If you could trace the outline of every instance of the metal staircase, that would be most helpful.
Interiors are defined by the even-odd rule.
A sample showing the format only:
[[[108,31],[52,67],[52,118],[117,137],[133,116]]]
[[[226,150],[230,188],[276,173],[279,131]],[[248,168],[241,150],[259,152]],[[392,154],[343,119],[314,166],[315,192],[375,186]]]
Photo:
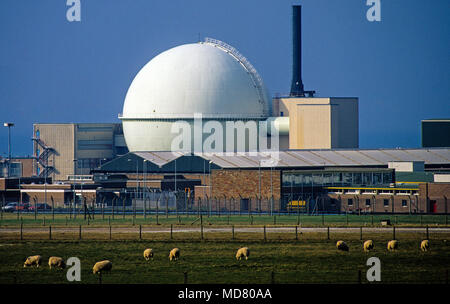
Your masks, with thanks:
[[[37,166],[40,166],[44,169],[38,173],[39,177],[44,177],[46,178],[55,171],[55,170],[54,166],[49,166],[48,163],[48,159],[51,155],[56,154],[56,153],[55,149],[46,145],[40,138],[34,137],[31,139],[35,142],[34,157],[39,165]],[[42,153],[38,153],[40,152],[39,146],[43,150]]]

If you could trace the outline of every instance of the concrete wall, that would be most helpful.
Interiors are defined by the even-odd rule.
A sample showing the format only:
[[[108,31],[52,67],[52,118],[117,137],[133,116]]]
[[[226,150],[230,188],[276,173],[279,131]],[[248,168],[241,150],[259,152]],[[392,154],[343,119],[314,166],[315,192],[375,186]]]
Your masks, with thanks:
[[[275,98],[273,101],[273,111],[274,115],[285,116],[289,116],[289,149],[320,149],[343,148],[359,148],[359,137],[358,98]]]
[[[34,128],[33,133],[35,137],[39,130],[39,138],[44,142],[46,146],[52,147],[57,153],[51,155],[48,160],[48,165],[56,167],[56,171],[50,176],[55,180],[65,180],[68,175],[73,174],[74,170],[74,164],[73,159],[75,159],[75,124],[34,124]],[[40,148],[40,154],[44,151],[36,143],[34,144],[35,150]],[[44,170],[42,166],[35,164],[39,166],[41,171]],[[35,166],[35,172],[37,176],[37,170]]]

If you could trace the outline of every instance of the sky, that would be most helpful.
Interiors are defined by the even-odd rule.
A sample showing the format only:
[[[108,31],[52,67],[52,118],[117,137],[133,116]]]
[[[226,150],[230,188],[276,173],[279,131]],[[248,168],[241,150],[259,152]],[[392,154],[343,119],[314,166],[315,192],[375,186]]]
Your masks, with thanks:
[[[2,122],[12,122],[16,125],[11,128],[12,156],[32,155],[33,123],[71,123],[118,122],[128,88],[138,71],[156,55],[178,45],[197,42],[199,38],[210,37],[224,41],[234,47],[249,60],[261,76],[271,95],[289,93],[292,73],[292,4],[302,4],[303,66],[302,77],[306,90],[315,90],[318,97],[359,97],[359,136],[360,148],[420,148],[420,120],[432,118],[450,118],[450,0],[381,0],[380,22],[369,22],[366,16],[369,7],[364,0],[222,0],[81,0],[81,21],[69,22],[65,16],[71,5],[66,5],[66,0],[1,0],[0,5],[0,130],[0,156],[8,157],[8,131]]]

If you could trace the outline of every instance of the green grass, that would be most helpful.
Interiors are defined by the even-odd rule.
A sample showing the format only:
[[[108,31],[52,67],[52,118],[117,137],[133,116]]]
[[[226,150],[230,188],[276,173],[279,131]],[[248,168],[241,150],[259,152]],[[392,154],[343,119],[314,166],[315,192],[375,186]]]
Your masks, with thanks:
[[[80,284],[98,284],[98,277],[92,274],[92,267],[98,260],[109,259],[113,262],[113,270],[102,277],[103,283],[130,283],[183,284],[186,271],[188,283],[214,283],[218,284],[239,283],[246,284],[271,283],[272,271],[276,283],[357,283],[358,270],[362,270],[362,280],[366,283],[365,274],[368,268],[365,263],[369,257],[374,256],[381,260],[381,283],[444,283],[446,270],[450,268],[450,248],[446,240],[450,234],[438,233],[431,235],[431,251],[423,253],[418,249],[422,235],[408,234],[398,234],[400,245],[398,252],[387,252],[386,243],[392,235],[379,233],[365,236],[374,240],[376,248],[369,254],[363,252],[359,233],[352,234],[346,233],[334,234],[329,241],[320,233],[307,233],[301,234],[298,241],[293,240],[291,235],[279,233],[271,234],[267,243],[256,239],[251,234],[240,234],[237,240],[231,241],[226,234],[205,235],[206,241],[198,241],[198,236],[185,234],[172,240],[167,240],[167,235],[152,235],[152,239],[138,240],[47,240],[37,237],[22,241],[7,239],[0,239],[0,283],[67,283],[65,271],[48,269],[47,261],[49,256],[60,256],[66,259],[72,256],[80,258],[82,271]],[[39,268],[22,268],[26,256],[40,254],[44,257],[43,265]],[[252,249],[249,261],[236,261],[234,256],[237,249],[244,245]],[[169,262],[168,257],[169,250],[178,246],[181,251],[180,261]],[[337,239],[344,239],[350,246],[350,252],[336,251],[335,244]],[[153,261],[146,262],[142,255],[144,248],[153,248],[155,256]]]
[[[333,227],[362,226],[380,226],[382,220],[389,219],[394,226],[414,227],[427,225],[434,226],[449,226],[448,221],[448,216],[444,215],[354,215],[313,215],[315,216],[294,214],[288,215],[280,215],[276,214],[271,216],[255,213],[249,216],[248,214],[227,216],[227,215],[202,216],[203,224],[208,225],[272,225],[274,224],[284,226],[295,225],[299,224],[305,227],[312,226],[310,227],[327,226]],[[0,220],[0,227],[18,227],[21,223],[25,226],[33,227],[46,225],[59,226],[69,226],[88,225],[92,227],[105,227],[110,225],[117,226],[144,225],[180,225],[193,226],[201,224],[197,215],[178,215],[180,216],[160,214],[157,218],[154,214],[145,217],[141,214],[134,216],[127,214],[124,218],[122,214],[116,214],[113,219],[110,215],[102,217],[102,214],[96,214],[95,219],[85,220],[83,214],[79,214],[75,217],[67,215],[55,214],[38,214],[35,219],[34,213],[21,213],[18,219],[17,213],[2,213]]]

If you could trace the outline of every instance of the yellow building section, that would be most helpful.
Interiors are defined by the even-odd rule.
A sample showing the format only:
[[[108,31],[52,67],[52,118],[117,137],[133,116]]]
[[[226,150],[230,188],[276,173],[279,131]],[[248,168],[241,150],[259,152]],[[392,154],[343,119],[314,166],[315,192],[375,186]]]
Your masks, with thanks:
[[[324,187],[325,189],[332,190],[367,190],[378,191],[382,190],[397,191],[416,191],[420,189],[418,188],[409,188],[391,187],[393,188],[387,187]]]
[[[325,187],[325,189],[337,189],[362,190],[418,190],[418,188],[409,188],[383,187]]]

